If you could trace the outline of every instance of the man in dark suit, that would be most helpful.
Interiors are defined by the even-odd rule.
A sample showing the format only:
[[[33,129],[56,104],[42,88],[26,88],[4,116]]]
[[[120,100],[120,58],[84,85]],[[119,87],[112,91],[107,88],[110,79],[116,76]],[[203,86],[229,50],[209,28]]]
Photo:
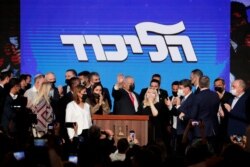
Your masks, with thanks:
[[[133,77],[129,76],[125,77],[121,74],[120,73],[117,77],[117,82],[113,88],[112,93],[112,95],[114,99],[114,103],[113,114],[122,115],[133,115],[138,111],[139,101],[139,97],[137,93],[135,92],[134,91],[135,86]]]
[[[200,91],[199,83],[199,79],[203,76],[203,72],[199,69],[194,69],[191,73],[190,78],[192,85],[195,87],[194,94],[198,94]]]
[[[14,103],[18,97],[18,95],[20,88],[20,83],[19,79],[15,78],[11,78],[13,79],[10,79],[9,86],[10,90],[9,91],[7,95],[6,93],[6,97],[4,102],[2,119],[1,122],[1,124],[5,132],[10,135],[14,135],[15,132],[16,134],[16,115],[17,113],[15,111],[16,108],[18,108],[20,107],[14,104],[16,103]]]
[[[5,72],[1,72],[0,77],[0,119],[1,121],[1,117],[3,113],[3,107],[6,95],[8,94],[8,89],[7,91],[5,85],[8,84],[11,77],[11,72],[9,71],[3,71]]]
[[[171,113],[176,117],[177,117],[176,130],[176,135],[175,142],[173,142],[174,151],[179,154],[184,155],[185,147],[183,147],[181,142],[182,140],[183,134],[188,122],[189,114],[190,116],[190,111],[192,107],[194,95],[192,92],[192,86],[191,81],[187,79],[184,79],[179,82],[179,86],[176,99],[175,105],[173,105],[172,101],[168,100],[167,105],[169,108]]]
[[[161,81],[161,77],[160,74],[153,74],[150,82],[150,87],[156,89],[159,95],[159,98],[160,102],[164,104],[164,100],[168,97],[168,92],[165,90],[160,88]],[[142,102],[144,98],[144,96],[148,88],[143,88],[141,91],[139,96],[140,102]]]
[[[205,76],[202,76],[199,81],[200,92],[194,96],[193,105],[190,115],[190,119],[197,121],[203,121],[203,122],[205,126],[204,128],[205,136],[210,143],[214,146],[215,146],[216,140],[216,136],[218,132],[218,122],[217,113],[219,108],[220,100],[217,94],[209,89],[210,85],[210,81],[209,77]],[[199,126],[195,126],[194,129],[194,138],[200,138],[202,134],[201,134]]]
[[[229,116],[229,114],[224,105],[225,103],[229,103],[229,100],[233,98],[233,95],[229,92],[226,91],[225,88],[226,87],[224,79],[220,78],[216,78],[214,81],[214,89],[215,91],[218,95],[220,99],[220,106],[218,114],[219,123],[219,127],[218,138],[221,145],[225,142],[226,142],[228,134],[227,136],[228,114]]]
[[[69,92],[70,92],[70,88],[69,83],[71,78],[73,77],[77,77],[77,73],[76,70],[72,69],[68,69],[65,74],[65,80],[66,86],[65,84],[62,88],[63,91],[61,91],[63,92],[59,91],[60,96],[64,96],[65,95]]]
[[[231,92],[235,97],[234,98],[230,100],[229,105],[227,104],[224,105],[229,113],[228,126],[228,133],[230,136],[234,135],[238,135],[242,136],[245,135],[247,125],[249,125],[248,113],[249,111],[249,97],[245,92],[246,86],[245,82],[241,79],[238,79],[234,81],[233,80]]]

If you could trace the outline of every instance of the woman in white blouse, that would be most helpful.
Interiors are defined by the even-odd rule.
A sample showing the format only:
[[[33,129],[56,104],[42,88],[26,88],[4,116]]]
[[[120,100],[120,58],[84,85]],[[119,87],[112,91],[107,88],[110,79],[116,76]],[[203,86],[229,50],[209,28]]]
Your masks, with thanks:
[[[73,101],[69,102],[66,109],[66,117],[65,122],[76,122],[76,126],[73,127],[75,128],[67,128],[67,131],[70,139],[71,139],[75,136],[77,136],[81,134],[82,132],[82,130],[89,129],[92,125],[91,115],[90,110],[90,106],[89,104],[85,102],[87,98],[87,96],[86,87],[82,86],[83,85],[79,85],[74,89],[73,96]]]

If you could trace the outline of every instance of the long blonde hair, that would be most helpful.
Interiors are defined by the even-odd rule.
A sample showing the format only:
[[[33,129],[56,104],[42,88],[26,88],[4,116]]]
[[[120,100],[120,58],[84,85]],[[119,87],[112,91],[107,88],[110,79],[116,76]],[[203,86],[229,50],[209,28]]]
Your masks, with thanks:
[[[149,102],[147,96],[147,94],[149,91],[153,91],[154,95],[155,93],[155,98],[153,103],[155,104],[155,103],[159,102],[159,95],[157,91],[158,90],[152,89],[154,88],[149,87],[146,92],[144,96],[143,105],[144,109],[146,106],[149,106]]]
[[[38,91],[38,94],[35,98],[33,105],[37,105],[43,98],[45,100],[47,104],[50,104],[50,100],[49,93],[51,89],[51,83],[47,82],[46,82],[42,83],[42,84]]]

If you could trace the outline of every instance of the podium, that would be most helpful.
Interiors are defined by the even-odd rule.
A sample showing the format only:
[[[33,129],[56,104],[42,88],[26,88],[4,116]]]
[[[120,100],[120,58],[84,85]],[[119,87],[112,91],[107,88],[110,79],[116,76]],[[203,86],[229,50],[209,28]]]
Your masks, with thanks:
[[[129,136],[129,132],[130,130],[134,130],[135,131],[136,139],[138,139],[140,145],[142,146],[147,144],[148,142],[148,124],[149,116],[145,115],[92,115],[93,124],[98,126],[102,129],[109,129],[113,131],[114,133],[114,138],[116,143],[121,138],[126,138]]]

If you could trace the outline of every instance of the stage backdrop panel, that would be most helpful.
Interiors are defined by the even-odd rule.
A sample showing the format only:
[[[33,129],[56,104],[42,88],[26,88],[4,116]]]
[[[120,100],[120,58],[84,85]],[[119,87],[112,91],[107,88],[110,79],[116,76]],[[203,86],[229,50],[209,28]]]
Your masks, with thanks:
[[[202,69],[205,74],[209,76],[212,80],[219,76],[229,80],[229,50],[230,0],[188,0],[138,0],[134,1],[130,0],[123,1],[117,0],[107,0],[103,1],[99,0],[74,0],[70,1],[66,0],[41,0],[37,1],[31,0],[22,0],[21,3],[21,72],[35,74],[51,71],[55,72],[57,79],[57,85],[63,85],[65,80],[64,76],[66,69],[73,68],[79,72],[85,70],[100,72],[102,84],[111,90],[112,86],[116,81],[116,74],[121,73],[134,76],[136,83],[136,91],[139,92],[141,88],[148,86],[152,73],[158,73],[162,75],[162,88],[170,90],[171,81],[189,78],[191,71],[196,68]]]

